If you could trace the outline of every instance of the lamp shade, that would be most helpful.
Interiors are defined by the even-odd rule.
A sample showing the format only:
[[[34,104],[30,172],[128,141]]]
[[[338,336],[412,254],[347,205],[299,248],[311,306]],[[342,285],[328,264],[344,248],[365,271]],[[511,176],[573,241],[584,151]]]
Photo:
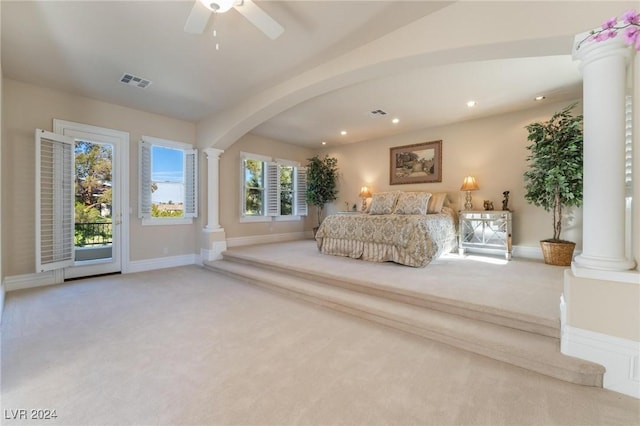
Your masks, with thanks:
[[[466,176],[468,177],[465,177],[462,185],[460,189],[462,191],[474,191],[479,189],[479,187],[475,178],[476,177],[470,176]]]
[[[372,196],[370,190],[366,187],[368,186],[362,186],[361,189],[359,196],[361,198],[369,198]]]

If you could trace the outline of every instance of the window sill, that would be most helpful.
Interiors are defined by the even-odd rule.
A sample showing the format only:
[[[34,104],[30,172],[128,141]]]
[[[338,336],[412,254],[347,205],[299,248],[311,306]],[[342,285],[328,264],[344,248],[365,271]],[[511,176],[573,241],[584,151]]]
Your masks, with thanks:
[[[266,223],[276,221],[274,222],[279,222],[300,221],[302,216],[241,216],[239,220],[240,223]]]
[[[176,225],[189,225],[193,224],[193,218],[142,218],[142,226],[155,226]]]
[[[281,222],[296,221],[300,221],[302,217],[298,216],[288,215],[286,216],[277,216],[275,217],[275,221]]]
[[[272,218],[268,216],[241,216],[239,222],[242,223],[250,223],[271,222]]]

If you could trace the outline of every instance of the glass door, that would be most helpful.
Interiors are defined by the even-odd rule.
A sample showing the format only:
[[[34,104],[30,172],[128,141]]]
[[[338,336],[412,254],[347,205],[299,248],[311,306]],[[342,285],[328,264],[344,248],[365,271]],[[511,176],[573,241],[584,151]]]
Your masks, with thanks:
[[[74,203],[75,221],[74,234],[76,267],[82,262],[110,261],[113,256],[113,215],[112,211],[113,201],[112,171],[113,167],[113,146],[109,144],[91,142],[83,140],[75,140],[75,198]]]
[[[123,268],[123,221],[127,218],[123,216],[124,178],[126,167],[123,160],[128,152],[128,134],[113,130],[63,121],[55,120],[54,125],[56,132],[74,139],[74,184],[75,188],[74,205],[74,264],[63,269],[63,279],[68,279],[122,272]]]

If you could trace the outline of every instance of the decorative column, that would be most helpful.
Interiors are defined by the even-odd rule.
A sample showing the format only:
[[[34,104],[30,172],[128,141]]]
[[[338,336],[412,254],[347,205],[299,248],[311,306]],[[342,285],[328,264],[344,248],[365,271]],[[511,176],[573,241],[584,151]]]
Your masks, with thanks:
[[[202,261],[210,261],[222,258],[222,252],[226,250],[226,236],[224,230],[219,223],[219,161],[223,150],[212,148],[208,148],[203,150],[207,157],[207,223],[203,230],[204,235],[201,252]]]
[[[640,168],[640,77],[640,53],[636,52],[632,70],[635,77],[631,79],[633,85],[632,108],[633,114],[632,121],[633,125],[632,134],[633,139],[632,150],[632,200],[636,200],[632,205],[632,227],[631,231],[632,241],[632,251],[633,257],[636,263],[636,269],[640,271]]]
[[[573,51],[573,58],[582,62],[580,67],[583,75],[584,147],[583,206],[583,252],[574,259],[574,266],[599,270],[622,271],[634,268],[636,262],[627,258],[625,252],[625,144],[625,109],[626,69],[631,53],[630,47],[624,44],[620,34],[616,37],[602,42],[586,41]],[[584,33],[577,36],[575,46],[589,34]]]
[[[207,156],[207,197],[208,201],[207,210],[207,223],[205,230],[212,232],[222,228],[219,223],[219,165],[220,155],[225,151],[213,148],[207,148],[204,151]]]

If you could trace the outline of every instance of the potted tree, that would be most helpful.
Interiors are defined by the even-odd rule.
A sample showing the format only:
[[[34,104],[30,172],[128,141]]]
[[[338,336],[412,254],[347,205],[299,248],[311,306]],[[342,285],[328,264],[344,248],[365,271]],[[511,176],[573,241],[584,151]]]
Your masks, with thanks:
[[[314,236],[320,224],[322,212],[325,204],[332,201],[336,200],[338,192],[337,189],[338,170],[337,165],[337,159],[326,155],[323,159],[316,155],[308,160],[307,171],[307,190],[306,195],[308,203],[317,207],[318,227],[314,227]]]
[[[528,169],[524,174],[526,194],[525,199],[530,203],[543,208],[547,211],[553,211],[553,237],[540,242],[546,264],[569,266],[572,260],[575,243],[560,239],[563,222],[563,209],[572,206],[581,207],[583,196],[583,115],[572,116],[571,111],[575,106],[575,102],[553,115],[548,121],[532,123],[525,127],[529,133],[528,141],[533,142],[527,147],[529,154],[527,159]]]

